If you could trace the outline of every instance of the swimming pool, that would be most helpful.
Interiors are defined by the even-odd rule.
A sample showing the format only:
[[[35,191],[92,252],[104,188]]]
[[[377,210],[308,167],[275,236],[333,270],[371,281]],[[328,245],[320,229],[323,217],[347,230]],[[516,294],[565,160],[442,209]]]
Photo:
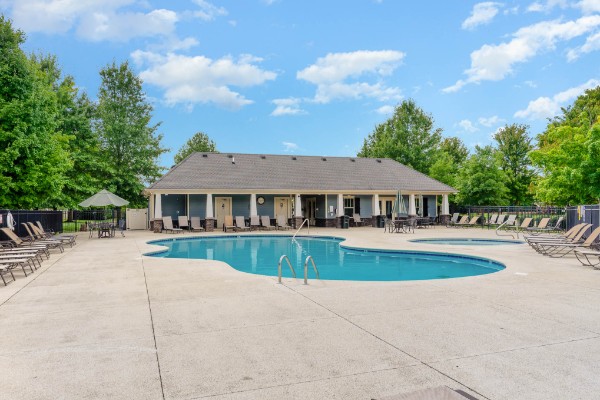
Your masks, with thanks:
[[[381,281],[444,279],[487,274],[496,272],[506,268],[503,264],[483,258],[454,254],[426,252],[358,249],[340,246],[342,239],[331,237],[297,237],[293,241],[291,236],[273,235],[251,235],[237,236],[226,236],[156,240],[149,243],[167,247],[167,249],[146,254],[155,257],[203,259],[223,261],[241,272],[271,276],[277,276],[278,259],[284,254],[288,256],[300,279],[303,275],[303,266],[308,255],[312,256],[316,263],[321,279],[332,280]],[[292,277],[289,267],[283,263],[283,277]],[[309,267],[309,279],[315,278],[314,272]]]
[[[468,245],[483,246],[506,245],[523,244],[523,241],[516,240],[494,239],[470,238],[427,238],[425,239],[418,239],[410,240],[411,242],[420,243],[432,244],[451,245]]]

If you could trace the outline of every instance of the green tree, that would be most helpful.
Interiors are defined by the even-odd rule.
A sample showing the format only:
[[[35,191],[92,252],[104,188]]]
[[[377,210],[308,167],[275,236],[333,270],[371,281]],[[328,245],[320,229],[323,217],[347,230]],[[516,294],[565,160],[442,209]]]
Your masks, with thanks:
[[[455,187],[460,191],[455,198],[459,204],[466,205],[508,205],[508,191],[505,184],[506,178],[504,173],[500,167],[499,155],[493,147],[489,146],[482,147],[476,146],[475,153],[470,156],[463,166],[458,175]]]
[[[156,133],[160,123],[151,124],[153,107],[146,101],[141,79],[132,72],[127,61],[119,65],[114,62],[100,70],[101,82],[98,98],[96,127],[101,139],[103,156],[109,166],[104,185],[107,189],[112,190],[118,195],[128,200],[133,207],[147,205],[142,193],[146,185],[153,182],[160,176],[163,169],[158,163],[158,157],[168,150],[161,147],[162,135]]]
[[[535,174],[529,156],[529,152],[533,150],[532,140],[529,136],[528,131],[528,126],[524,125],[513,124],[507,125],[494,134],[494,139],[497,143],[497,147],[500,157],[500,165],[507,178],[508,200],[510,205],[524,205],[533,203],[533,196],[530,187],[533,178]]]
[[[374,131],[366,138],[358,156],[362,157],[383,158],[391,158],[416,170],[424,173],[428,173],[440,143],[442,130],[433,128],[434,122],[432,116],[426,113],[412,100],[405,100],[395,108],[394,115],[383,123],[376,126]]]
[[[576,99],[573,105],[562,110],[562,115],[555,118],[549,122],[545,131],[537,136],[537,149],[530,153],[530,157],[534,166],[540,169],[540,174],[535,183],[536,197],[539,201],[549,204],[559,205],[595,203],[600,197],[600,86],[589,90]]]
[[[40,62],[33,57],[29,59],[20,47],[25,42],[25,36],[21,31],[13,29],[11,22],[0,15],[0,149],[0,184],[2,188],[0,195],[0,203],[3,207],[14,208],[42,208],[59,206],[60,194],[66,182],[66,173],[71,167],[71,162],[68,156],[68,137],[62,134],[57,124],[58,108],[56,95],[51,84],[53,78]]]
[[[188,156],[194,152],[218,152],[216,148],[215,142],[210,139],[208,135],[207,135],[202,132],[197,132],[181,147],[174,158],[175,165],[179,163]]]
[[[469,155],[469,151],[460,138],[456,137],[447,137],[443,138],[439,146],[440,150],[446,153],[452,157],[454,164],[458,166],[462,165]]]

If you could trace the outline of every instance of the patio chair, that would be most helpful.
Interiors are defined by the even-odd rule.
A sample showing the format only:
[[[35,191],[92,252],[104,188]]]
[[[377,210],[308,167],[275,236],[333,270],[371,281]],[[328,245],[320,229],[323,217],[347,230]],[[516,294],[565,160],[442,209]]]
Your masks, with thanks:
[[[450,225],[452,227],[462,226],[468,223],[468,215],[464,215],[456,222]]]
[[[58,248],[62,252],[64,252],[64,247],[61,241],[55,240],[46,239],[44,234],[38,234],[33,232],[28,223],[21,223],[27,232],[32,242],[41,244],[45,244],[50,249],[54,248]]]
[[[224,216],[223,231],[227,232],[229,228],[230,229],[235,230],[236,227],[235,226],[233,222],[233,217],[230,215]]]
[[[9,272],[12,277],[13,281],[15,281],[15,278],[11,268],[10,269],[10,264],[8,264],[0,263],[0,277],[2,280],[5,286],[7,286],[7,283],[4,277],[5,274]]]
[[[525,230],[529,232],[536,232],[539,230],[544,231],[547,227],[548,224],[550,220],[549,216],[548,217],[542,218],[537,225],[538,226],[528,227]]]
[[[0,259],[4,260],[14,258],[33,258],[34,264],[35,267],[35,261],[37,261],[39,267],[41,267],[41,263],[43,260],[42,255],[43,253],[35,249],[24,249],[4,248],[0,248]]]
[[[533,219],[530,217],[526,217],[528,218],[524,218],[522,223],[519,225],[516,224],[512,225],[508,225],[504,227],[508,230],[514,229],[517,230],[526,230],[529,226],[531,223]]]
[[[288,225],[286,217],[282,215],[278,215],[276,219],[277,227],[277,229],[288,230],[286,229],[291,229],[291,226]]]
[[[201,226],[201,222],[200,217],[196,217],[191,217],[190,222],[190,227],[189,227],[191,231],[204,231],[205,229]]]
[[[260,220],[259,216],[255,215],[256,216],[250,216],[250,230],[256,230],[261,229]]]
[[[242,216],[235,216],[235,230],[238,231],[246,231],[251,229],[250,227],[246,226],[245,222],[245,218]]]
[[[567,240],[571,240],[584,228],[588,229],[591,224],[581,223],[574,226],[565,233],[557,233],[553,234],[549,233],[545,234],[538,234],[524,235],[524,240],[529,243],[532,243],[542,241],[560,240],[564,241]]]
[[[42,251],[48,258],[50,254],[48,246],[44,244],[31,241],[27,240],[24,240],[15,234],[11,229],[5,227],[0,229],[9,240],[9,243],[16,248],[36,249],[38,251]]]
[[[538,244],[539,252],[550,257],[556,258],[560,257],[564,257],[565,255],[569,254],[575,250],[589,250],[594,244],[600,235],[600,227],[598,227],[589,235],[583,243],[549,242],[542,242]]]
[[[269,216],[266,216],[264,215],[260,217],[261,221],[262,228],[268,230],[272,230],[277,228],[271,224],[271,221]]]
[[[469,221],[463,224],[457,224],[457,226],[465,228],[467,227],[471,227],[476,226],[478,221],[481,217],[482,216],[478,215],[473,217],[469,220]]]
[[[11,274],[14,280],[14,276],[12,273],[12,269],[16,268],[21,267],[22,270],[26,278],[28,276],[26,270],[25,271],[25,266],[29,267],[29,268],[32,274],[34,271],[31,265],[30,260],[29,258],[19,258],[15,259],[3,261],[0,261],[0,267],[5,268],[9,270],[11,270]]]
[[[531,229],[531,233],[532,235],[541,234],[545,232],[558,232],[562,230],[561,226],[563,221],[564,221],[564,217],[560,216],[562,217],[559,217],[554,225],[549,227],[548,226],[544,227],[532,228]]]
[[[173,225],[173,221],[169,215],[168,217],[164,217],[162,218],[163,224],[163,230],[168,233],[169,231],[172,233],[183,233],[183,229],[179,228],[174,228]]]
[[[188,217],[186,216],[178,216],[178,228],[190,230],[189,227]]]
[[[361,225],[359,226],[363,226],[364,225],[364,221],[361,220],[360,214],[358,214],[354,213],[352,218],[354,223],[355,227]]]
[[[489,218],[485,223],[484,221],[484,225],[488,226],[495,225],[498,218],[498,214],[491,214]]]
[[[499,214],[497,218],[494,224],[492,225],[497,226],[498,226],[505,222],[507,215],[505,214]]]

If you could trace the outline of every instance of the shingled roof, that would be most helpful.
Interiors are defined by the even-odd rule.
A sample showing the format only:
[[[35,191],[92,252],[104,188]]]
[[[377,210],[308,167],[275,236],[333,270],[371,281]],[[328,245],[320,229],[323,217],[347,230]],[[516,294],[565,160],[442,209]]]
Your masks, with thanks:
[[[211,191],[220,190],[258,191],[301,190],[308,192],[324,192],[341,191],[349,193],[363,191],[403,191],[419,193],[454,193],[455,189],[393,160],[384,158],[380,159],[366,158],[247,154],[231,153],[197,153],[192,154],[174,167],[158,181],[148,188],[148,192],[175,190]]]

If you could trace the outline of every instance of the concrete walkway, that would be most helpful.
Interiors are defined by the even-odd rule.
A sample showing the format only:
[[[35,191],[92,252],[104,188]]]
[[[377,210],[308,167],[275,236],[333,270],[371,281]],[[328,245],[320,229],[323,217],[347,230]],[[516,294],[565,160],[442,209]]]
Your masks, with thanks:
[[[348,244],[375,248],[432,250],[480,255],[506,263],[507,269],[490,275],[433,281],[383,282],[313,281],[307,286],[289,278],[280,286],[275,278],[240,273],[222,262],[144,257],[142,253],[157,249],[146,241],[174,236],[135,231],[112,239],[88,239],[81,233],[78,245],[45,261],[42,268],[26,279],[20,273],[16,282],[0,288],[0,366],[2,373],[1,399],[371,399],[443,385],[462,390],[479,399],[597,399],[600,387],[600,272],[580,265],[573,257],[555,260],[537,254],[527,246],[446,246],[408,243],[407,239],[422,237],[495,237],[493,230],[440,228],[419,230],[414,234],[391,234],[369,227],[346,230],[310,229],[314,234],[345,236]]]

